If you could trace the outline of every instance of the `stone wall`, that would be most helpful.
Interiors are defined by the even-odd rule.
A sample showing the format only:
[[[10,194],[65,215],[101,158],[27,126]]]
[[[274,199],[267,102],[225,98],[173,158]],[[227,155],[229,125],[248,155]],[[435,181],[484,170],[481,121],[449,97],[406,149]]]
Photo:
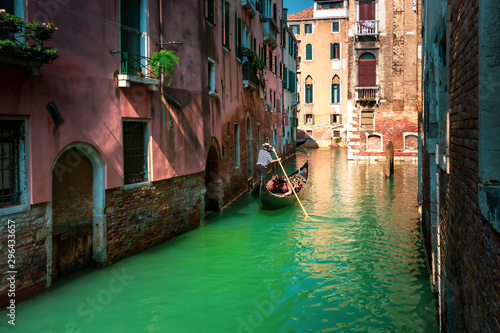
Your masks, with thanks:
[[[478,185],[479,181],[478,164],[478,138],[480,129],[478,125],[478,90],[480,82],[478,75],[479,50],[478,45],[479,36],[478,29],[478,1],[472,0],[453,1],[449,6],[451,20],[450,27],[449,63],[450,81],[449,97],[450,103],[450,169],[449,176],[440,169],[440,207],[442,282],[442,311],[441,324],[444,331],[485,332],[500,332],[500,311],[498,302],[500,298],[500,272],[499,268],[500,250],[500,235],[483,216],[479,208],[478,199]]]
[[[165,240],[199,227],[200,223],[200,211],[202,200],[202,191],[204,187],[204,173],[191,175],[155,182],[148,185],[129,189],[119,188],[106,191],[106,207],[105,211],[108,231],[108,263],[112,263]]]
[[[46,282],[47,257],[46,240],[49,231],[47,227],[47,223],[46,204],[32,205],[28,211],[0,217],[0,253],[2,272],[0,287],[0,307],[4,308],[11,299],[15,299],[16,303],[34,294],[45,290]],[[15,269],[8,266],[8,219],[15,221],[16,228],[15,262]],[[7,271],[17,271],[15,297],[8,297],[10,285],[8,279]]]

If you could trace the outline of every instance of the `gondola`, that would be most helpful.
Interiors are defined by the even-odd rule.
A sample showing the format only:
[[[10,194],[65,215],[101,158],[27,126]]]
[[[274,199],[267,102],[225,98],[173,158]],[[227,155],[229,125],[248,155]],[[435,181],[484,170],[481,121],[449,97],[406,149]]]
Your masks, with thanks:
[[[271,193],[267,188],[267,181],[264,180],[257,183],[252,192],[252,195],[256,200],[261,208],[265,210],[276,210],[286,206],[291,205],[295,203],[297,199],[293,193],[288,196],[281,196],[277,194]],[[288,176],[291,182],[295,184],[300,184],[299,186],[295,186],[295,191],[299,196],[304,190],[305,186],[307,182],[308,174],[308,161],[301,167],[301,168],[290,174]]]

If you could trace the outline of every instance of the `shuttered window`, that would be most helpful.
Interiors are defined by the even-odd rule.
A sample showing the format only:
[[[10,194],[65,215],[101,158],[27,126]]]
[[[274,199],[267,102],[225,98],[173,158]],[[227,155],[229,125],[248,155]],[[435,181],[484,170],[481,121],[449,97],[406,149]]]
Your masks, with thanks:
[[[313,103],[313,82],[312,77],[308,76],[306,79],[305,90],[305,95],[306,93],[305,99],[305,103]]]
[[[375,20],[375,1],[373,0],[360,0],[359,5],[359,20],[363,21],[366,20]]]
[[[212,24],[214,23],[214,1],[216,0],[205,0],[205,17],[208,22]]]
[[[364,53],[360,58],[358,68],[358,86],[363,87],[371,87],[376,86],[376,60],[373,55],[369,53]]]
[[[307,44],[306,47],[306,60],[312,60],[313,55],[312,57],[313,52],[312,48],[312,44]]]
[[[223,46],[227,48],[228,49],[230,49],[230,20],[229,11],[230,13],[230,4],[227,0],[226,2],[225,0],[223,9],[224,13],[222,17],[223,20],[222,23],[223,42]]]
[[[291,70],[289,70],[288,75],[289,73],[288,84],[288,88],[290,92],[295,93],[296,91],[296,73]]]
[[[337,20],[336,22],[332,22],[332,31],[333,33],[338,32],[339,32],[339,23]]]
[[[330,59],[335,60],[341,59],[340,58],[340,48],[339,43],[330,43]]]

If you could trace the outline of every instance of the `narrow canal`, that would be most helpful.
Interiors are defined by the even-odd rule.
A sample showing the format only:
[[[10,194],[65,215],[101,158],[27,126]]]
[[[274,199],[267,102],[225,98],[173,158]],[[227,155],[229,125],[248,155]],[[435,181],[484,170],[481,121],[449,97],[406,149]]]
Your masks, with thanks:
[[[105,269],[83,271],[55,284],[52,290],[18,306],[15,331],[20,332],[253,332],[438,332],[438,327],[435,302],[425,264],[417,208],[417,166],[412,164],[396,165],[394,179],[384,179],[384,163],[374,164],[348,162],[345,150],[316,149],[299,151],[295,159],[287,161],[287,168],[291,170],[309,158],[310,170],[308,189],[303,195],[303,204],[313,219],[305,219],[298,204],[275,212],[262,212],[249,196],[244,195],[220,213],[208,216],[206,226],[131,257]],[[4,316],[0,328],[8,325]]]

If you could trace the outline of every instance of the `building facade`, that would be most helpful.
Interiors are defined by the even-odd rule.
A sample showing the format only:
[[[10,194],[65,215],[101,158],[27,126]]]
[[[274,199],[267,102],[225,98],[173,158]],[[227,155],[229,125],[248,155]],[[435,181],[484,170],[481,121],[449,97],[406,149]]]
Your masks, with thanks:
[[[297,90],[300,95],[300,104],[299,129],[306,132],[307,138],[306,146],[329,147],[335,139],[347,142],[347,127],[344,123],[347,119],[348,102],[348,29],[348,1],[316,1],[314,6],[298,13],[289,15],[288,22],[298,41],[298,49]]]
[[[0,19],[0,99],[3,105],[0,110],[1,180],[0,218],[1,244],[8,244],[8,231],[15,222],[16,252],[16,301],[50,287],[52,281],[83,267],[108,265],[145,248],[200,226],[208,210],[218,210],[245,191],[254,173],[254,165],[260,144],[273,138],[278,146],[283,135],[283,98],[283,86],[279,70],[282,57],[279,41],[283,3],[270,1],[175,1],[119,0],[108,2],[32,2],[12,0],[2,2],[0,15],[13,14],[8,20]],[[267,60],[265,71],[245,70],[245,46]],[[1,305],[9,303],[7,276],[3,275],[1,284],[0,301]],[[173,67],[173,72],[156,73],[152,59],[158,55],[166,68]],[[1,246],[1,257],[7,262],[9,247]],[[9,27],[7,23],[16,17],[22,20]],[[29,24],[35,20],[45,22],[45,26]],[[181,60],[177,65],[173,59],[170,50]]]
[[[500,90],[497,77],[500,71],[496,54],[500,47],[500,42],[497,32],[500,26],[497,18],[500,12],[500,2],[486,0],[472,1],[468,0],[444,1],[424,1],[422,7],[423,41],[423,110],[421,120],[421,178],[422,230],[433,283],[438,294],[441,330],[447,332],[495,332],[500,330],[500,313],[498,307],[500,296],[500,251],[499,186],[500,154],[497,148],[499,141],[494,134],[500,127],[500,117],[495,110],[495,97]]]
[[[391,141],[394,145],[395,159],[406,159],[417,160],[418,142],[418,114],[419,106],[417,99],[420,93],[419,75],[420,71],[420,63],[418,59],[420,40],[420,21],[417,2],[413,0],[349,0],[349,7],[349,90],[349,112],[348,119],[350,136],[349,141],[349,159],[373,159],[384,158],[386,145]]]

